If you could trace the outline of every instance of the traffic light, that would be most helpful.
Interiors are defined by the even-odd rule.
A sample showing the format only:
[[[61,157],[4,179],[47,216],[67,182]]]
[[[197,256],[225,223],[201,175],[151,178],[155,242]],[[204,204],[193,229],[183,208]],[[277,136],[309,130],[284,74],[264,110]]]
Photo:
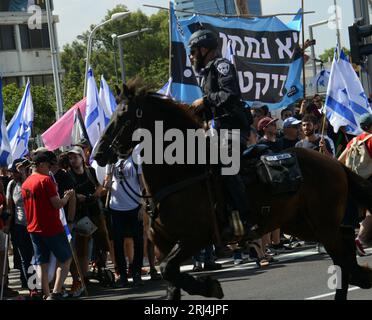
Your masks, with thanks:
[[[352,63],[360,65],[363,57],[372,54],[372,44],[365,44],[364,38],[368,37],[372,35],[372,25],[360,25],[360,23],[355,23],[349,27],[349,34],[351,54]]]

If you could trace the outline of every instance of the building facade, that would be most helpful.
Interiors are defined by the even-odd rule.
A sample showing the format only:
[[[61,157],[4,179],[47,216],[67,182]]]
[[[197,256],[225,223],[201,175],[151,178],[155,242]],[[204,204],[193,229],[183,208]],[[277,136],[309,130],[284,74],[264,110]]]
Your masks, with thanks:
[[[237,13],[236,12],[235,4],[234,0],[175,0],[175,9],[195,12],[202,13],[212,13],[229,14],[233,15]],[[262,13],[261,0],[247,0],[247,4],[250,14],[259,16],[263,14]],[[176,14],[180,19],[187,18],[193,16],[190,13],[176,12]]]
[[[47,18],[45,8],[45,4],[43,0],[19,0],[15,1],[11,0],[1,0],[0,13],[0,74],[3,78],[3,85],[14,83],[20,87],[26,84],[28,77],[32,85],[45,85],[53,83],[53,75]],[[37,15],[36,11],[26,12],[30,5],[39,5],[41,10],[41,18],[39,14],[39,20],[35,20]],[[56,23],[58,23],[58,16],[53,16],[53,30],[56,40]],[[41,22],[35,29],[29,27],[30,19],[35,23],[36,21]],[[58,47],[56,42],[56,49]]]

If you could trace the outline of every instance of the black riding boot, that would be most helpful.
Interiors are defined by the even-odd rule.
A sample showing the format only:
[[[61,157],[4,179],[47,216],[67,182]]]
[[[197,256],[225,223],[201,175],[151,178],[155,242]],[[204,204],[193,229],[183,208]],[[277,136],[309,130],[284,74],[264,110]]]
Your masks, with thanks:
[[[251,230],[253,226],[251,222],[250,223],[251,217],[251,211],[249,203],[248,195],[246,191],[246,188],[242,179],[240,175],[236,174],[238,175],[224,176],[225,184],[229,192],[231,200],[233,209],[239,212],[240,218],[247,233]]]

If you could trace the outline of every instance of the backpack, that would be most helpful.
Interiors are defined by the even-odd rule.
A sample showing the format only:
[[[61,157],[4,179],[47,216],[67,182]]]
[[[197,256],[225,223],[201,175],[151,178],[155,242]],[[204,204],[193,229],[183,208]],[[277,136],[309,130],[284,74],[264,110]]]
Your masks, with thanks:
[[[372,138],[372,134],[370,134],[362,140],[357,140],[357,138],[354,138],[351,145],[348,150],[346,156],[346,161],[345,165],[353,171],[362,177],[368,179],[372,174],[372,160],[366,147],[365,143],[368,139]]]

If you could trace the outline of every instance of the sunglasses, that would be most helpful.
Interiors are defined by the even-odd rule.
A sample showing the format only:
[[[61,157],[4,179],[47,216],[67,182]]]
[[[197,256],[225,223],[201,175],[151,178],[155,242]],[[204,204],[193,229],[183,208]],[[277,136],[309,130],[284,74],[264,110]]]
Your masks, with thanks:
[[[194,56],[197,50],[198,49],[194,48],[190,50],[190,55],[193,55]]]

